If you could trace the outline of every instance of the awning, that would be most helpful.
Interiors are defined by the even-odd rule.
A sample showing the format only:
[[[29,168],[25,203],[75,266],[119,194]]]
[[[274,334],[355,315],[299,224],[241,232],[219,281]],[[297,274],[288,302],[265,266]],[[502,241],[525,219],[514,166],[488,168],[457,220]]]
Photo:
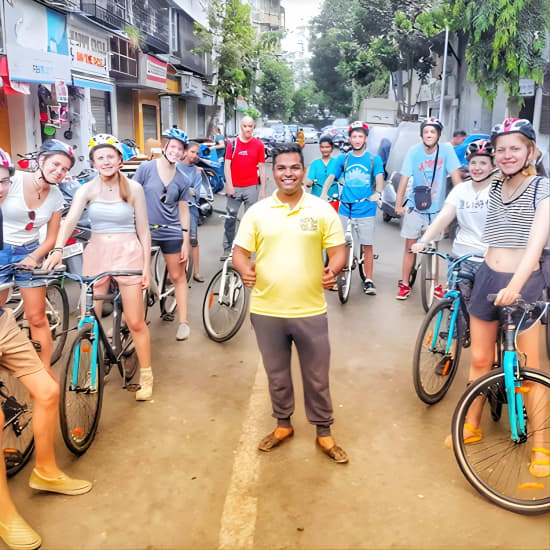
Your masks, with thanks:
[[[111,92],[114,90],[113,85],[107,82],[98,80],[84,78],[73,76],[73,85],[75,86],[93,89],[102,91]]]
[[[10,81],[9,76],[8,68],[7,57],[0,57],[0,74],[2,81],[2,86],[3,90],[6,95],[30,95],[30,87],[28,83],[14,82]]]

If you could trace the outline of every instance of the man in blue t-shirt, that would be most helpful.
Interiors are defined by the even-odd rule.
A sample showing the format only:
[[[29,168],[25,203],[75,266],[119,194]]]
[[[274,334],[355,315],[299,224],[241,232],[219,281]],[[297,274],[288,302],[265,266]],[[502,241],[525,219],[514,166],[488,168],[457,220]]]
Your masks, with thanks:
[[[421,123],[420,132],[422,142],[410,148],[404,160],[396,200],[396,213],[403,217],[401,236],[406,239],[402,267],[402,279],[398,281],[399,290],[396,299],[405,300],[410,294],[411,288],[408,284],[411,271],[414,264],[414,255],[410,251],[412,246],[421,236],[442,208],[445,200],[447,175],[451,176],[453,186],[461,182],[460,163],[453,148],[450,144],[439,143],[443,126],[434,116]],[[436,272],[434,295],[440,299],[443,295],[443,290],[437,281],[438,274]],[[411,194],[405,199],[408,183],[411,176],[413,180]]]
[[[356,121],[350,125],[348,132],[352,149],[351,153],[342,154],[336,159],[332,173],[325,182],[321,197],[326,199],[328,190],[334,181],[344,175],[343,187],[340,197],[339,213],[344,228],[351,217],[355,240],[363,247],[365,279],[362,287],[366,295],[376,295],[376,288],[372,279],[373,273],[373,256],[374,226],[377,207],[377,203],[384,186],[384,171],[381,158],[366,151],[367,138],[369,132],[368,125],[361,121]]]
[[[314,160],[309,167],[307,177],[304,181],[306,187],[311,187],[311,194],[320,197],[326,180],[333,172],[336,159],[332,157],[333,147],[334,147],[332,139],[329,135],[323,135],[319,141],[319,146],[321,157]],[[327,194],[332,203],[334,198],[337,203],[339,191],[337,182],[330,187]]]

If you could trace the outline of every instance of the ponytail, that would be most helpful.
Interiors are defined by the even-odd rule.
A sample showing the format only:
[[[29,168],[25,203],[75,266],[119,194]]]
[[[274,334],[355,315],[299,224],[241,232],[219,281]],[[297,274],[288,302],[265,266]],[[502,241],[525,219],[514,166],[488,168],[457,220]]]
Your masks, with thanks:
[[[131,203],[132,194],[129,181],[126,175],[119,171],[119,193],[121,198],[124,202]]]

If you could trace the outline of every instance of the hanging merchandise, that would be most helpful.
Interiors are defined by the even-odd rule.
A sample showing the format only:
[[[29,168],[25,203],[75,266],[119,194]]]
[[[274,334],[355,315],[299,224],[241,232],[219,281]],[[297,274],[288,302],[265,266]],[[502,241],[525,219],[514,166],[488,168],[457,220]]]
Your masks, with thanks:
[[[50,121],[49,117],[48,112],[40,112],[40,122],[44,124],[48,123]]]
[[[64,81],[60,80],[55,80],[55,93],[57,102],[62,103],[68,103],[68,88]]]
[[[50,120],[50,124],[58,128],[60,127],[60,114],[61,106],[59,105],[49,105],[48,108],[48,112]]]
[[[61,124],[66,124],[69,122],[68,117],[68,111],[67,106],[63,105],[62,105],[60,109],[60,114],[59,119]]]
[[[50,124],[46,124],[43,131],[44,135],[51,137],[55,136],[56,132],[56,127]]]

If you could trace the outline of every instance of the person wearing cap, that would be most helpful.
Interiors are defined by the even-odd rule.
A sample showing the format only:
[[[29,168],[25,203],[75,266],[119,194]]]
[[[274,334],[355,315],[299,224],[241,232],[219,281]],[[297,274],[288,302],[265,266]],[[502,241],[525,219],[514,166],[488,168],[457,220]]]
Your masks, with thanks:
[[[446,181],[449,174],[454,186],[462,181],[460,169],[461,166],[453,147],[447,143],[440,143],[443,124],[433,116],[421,123],[420,134],[422,142],[410,148],[405,157],[401,171],[401,178],[397,192],[395,212],[403,218],[400,236],[406,240],[402,264],[402,277],[398,282],[397,300],[407,300],[412,290],[408,283],[415,259],[411,246],[418,240],[443,207],[446,193]],[[435,297],[442,298],[443,290],[437,280],[438,274],[436,273]],[[405,200],[408,183],[412,176],[412,191],[409,197]],[[436,242],[442,235],[437,235]]]
[[[31,342],[18,326],[11,309],[0,308],[0,370],[18,379],[25,387],[34,400],[32,419],[36,462],[29,481],[29,486],[36,490],[58,493],[70,496],[82,494],[91,490],[92,484],[88,481],[70,478],[58,468],[55,456],[54,443],[58,420],[59,385],[44,367]],[[6,477],[6,464],[3,455],[0,459],[0,538],[11,548],[32,550],[38,548],[42,542],[40,535],[23,519],[10,495]],[[9,194],[10,186],[15,170],[9,154],[0,149],[0,205],[4,204]],[[0,429],[0,449],[4,449],[5,444],[9,445],[9,439],[3,440],[9,433],[13,434],[12,426],[8,426],[6,433]],[[0,253],[11,246],[5,247],[2,234],[3,224],[2,210],[0,210]],[[0,428],[3,428],[6,419],[0,406]],[[45,172],[51,177],[48,165]]]
[[[74,165],[75,158],[71,147],[56,139],[49,139],[44,142],[38,153],[38,168],[33,172],[25,172],[15,171],[8,195],[2,205],[4,221],[4,247],[0,254],[0,265],[18,262],[30,268],[37,267],[54,246],[59,230],[64,202],[63,196],[58,187]],[[46,312],[46,281],[23,274],[17,274],[15,278],[23,300],[25,316],[29,323],[32,339],[40,343],[39,356],[47,371],[54,377],[50,367],[53,345],[50,328]],[[2,291],[0,295],[0,305],[4,305],[9,291]],[[40,243],[40,229],[46,226],[46,236]]]
[[[85,276],[93,277],[107,271],[142,270],[141,275],[115,277],[121,295],[125,320],[132,335],[140,366],[140,388],[136,395],[137,401],[152,399],[153,379],[151,366],[150,335],[145,319],[145,311],[143,301],[143,290],[149,287],[150,279],[151,243],[145,196],[142,186],[137,182],[129,179],[120,171],[123,161],[123,151],[120,141],[114,136],[107,134],[98,134],[90,139],[89,158],[98,175],[79,189],[75,195],[69,211],[58,235],[55,248],[44,263],[45,269],[52,269],[61,262],[63,244],[69,236],[86,208],[91,224],[92,235],[84,251],[82,272]],[[94,284],[94,295],[104,295],[108,293],[110,277],[106,277]],[[95,301],[96,312],[102,311],[102,301]]]
[[[491,140],[495,153],[495,161],[502,177],[494,179],[490,187],[487,217],[482,239],[487,244],[487,252],[476,277],[470,303],[470,322],[472,357],[469,380],[474,380],[489,372],[492,368],[500,316],[500,306],[512,305],[520,296],[527,304],[541,299],[544,287],[550,285],[547,272],[541,264],[541,254],[550,234],[550,191],[548,178],[537,176],[534,163],[537,157],[536,134],[531,122],[525,119],[509,118],[492,128]],[[536,424],[545,420],[550,405],[543,394],[537,401],[530,397],[525,400],[531,456],[528,471],[535,478],[550,477],[550,432]],[[513,317],[518,328],[517,347],[525,362],[532,369],[540,369],[540,319],[528,317],[522,320],[522,312],[518,310]],[[481,417],[484,400],[477,400],[469,409],[464,426],[463,435],[466,445],[483,439]],[[494,302],[488,301],[488,294],[497,294]]]
[[[181,165],[188,139],[186,132],[173,127],[162,133],[163,146],[160,158],[140,164],[133,179],[142,185],[145,193],[149,224],[164,226],[152,230],[152,246],[159,246],[164,257],[170,278],[174,288],[179,323],[176,333],[176,340],[181,341],[188,339],[190,335],[190,328],[187,316],[188,308],[188,286],[186,272],[190,249],[190,221],[189,202],[191,198],[190,190],[192,183]],[[172,320],[172,315],[165,315],[165,320]]]
[[[348,133],[352,149],[351,153],[343,153],[337,157],[331,174],[325,182],[321,196],[326,199],[334,180],[343,177],[344,182],[340,196],[339,212],[343,226],[346,226],[348,218],[351,217],[355,239],[363,248],[365,279],[363,283],[363,292],[368,295],[376,295],[376,287],[373,280],[373,265],[374,255],[373,251],[375,218],[377,210],[377,202],[384,187],[384,170],[381,158],[366,151],[366,147],[369,130],[368,125],[362,121],[355,121],[349,126]]]
[[[459,265],[461,273],[468,273],[474,278],[483,260],[487,247],[482,238],[485,225],[489,200],[489,191],[491,182],[499,175],[494,163],[494,148],[490,140],[482,139],[469,144],[466,153],[470,178],[454,187],[446,198],[443,208],[421,237],[411,248],[414,253],[422,252],[456,217],[458,224],[458,228],[451,250],[452,255],[457,258],[469,254],[473,255]],[[461,292],[468,304],[471,293],[472,282],[461,284]]]
[[[319,149],[322,157],[313,160],[308,169],[307,176],[304,181],[306,187],[311,188],[311,194],[320,197],[322,193],[323,187],[326,180],[333,171],[336,159],[332,157],[334,146],[331,136],[325,135],[319,139]],[[328,197],[336,211],[338,211],[338,198],[339,192],[337,183],[333,183],[328,191]]]

